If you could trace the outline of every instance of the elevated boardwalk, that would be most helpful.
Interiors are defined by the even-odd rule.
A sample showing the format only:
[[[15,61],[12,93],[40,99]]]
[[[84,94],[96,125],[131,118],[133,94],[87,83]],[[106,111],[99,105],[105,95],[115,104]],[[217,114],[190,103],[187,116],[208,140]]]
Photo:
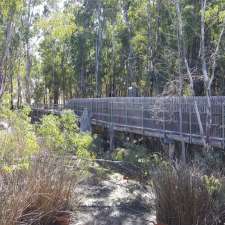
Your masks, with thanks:
[[[64,107],[56,106],[54,111],[52,108],[40,109],[39,110],[48,110],[50,114],[52,112],[58,113],[62,108],[71,109],[80,117],[86,108],[91,113],[92,123],[98,125],[106,127],[113,127],[114,130],[134,133],[153,137],[164,138],[168,140],[183,141],[192,144],[198,144],[202,145],[206,139],[206,133],[207,97],[139,97],[135,98],[127,97],[122,98],[118,97],[114,98],[101,98],[79,99],[70,99]],[[221,148],[225,149],[225,97],[221,96],[216,97],[211,97],[210,99],[212,106],[212,123],[208,140],[209,144]],[[195,105],[196,103],[203,127],[204,136],[200,135],[200,130],[196,112]]]

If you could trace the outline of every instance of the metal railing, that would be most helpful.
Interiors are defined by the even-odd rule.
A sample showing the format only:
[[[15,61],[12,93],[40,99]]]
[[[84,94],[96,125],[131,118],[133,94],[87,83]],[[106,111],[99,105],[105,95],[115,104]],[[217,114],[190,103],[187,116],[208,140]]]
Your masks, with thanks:
[[[212,118],[212,124],[209,133],[206,134],[207,114],[207,97],[139,97],[135,98],[129,97],[119,98],[100,98],[78,99],[73,99],[67,102],[65,107],[74,110],[76,114],[80,116],[85,108],[92,114],[92,119],[98,122],[109,124],[113,124],[117,126],[146,131],[152,131],[165,134],[170,134],[183,136],[191,139],[196,137],[200,137],[201,134],[196,112],[194,105],[196,103],[198,107],[198,111],[200,116],[204,134],[204,138],[208,135],[211,141],[217,140],[221,145],[225,146],[225,98],[224,96],[220,96],[216,97],[210,97],[212,108],[211,112]]]

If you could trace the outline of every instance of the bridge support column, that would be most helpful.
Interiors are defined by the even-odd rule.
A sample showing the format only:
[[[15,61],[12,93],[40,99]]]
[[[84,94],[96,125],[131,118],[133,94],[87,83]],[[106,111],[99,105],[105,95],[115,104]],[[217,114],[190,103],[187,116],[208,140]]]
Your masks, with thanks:
[[[111,124],[109,128],[109,145],[110,151],[113,151],[115,148],[115,133],[113,125]]]
[[[80,119],[80,132],[92,132],[91,120],[91,116],[89,112],[88,113],[88,109],[84,109],[84,110]]]
[[[175,146],[176,146],[174,141],[167,137],[167,136],[166,134],[163,140],[163,143],[165,147],[166,151],[168,151],[169,160],[173,161],[174,159],[175,161],[175,150],[176,150]]]
[[[174,160],[175,156],[175,144],[176,143],[173,142],[169,143],[169,158],[171,161]]]

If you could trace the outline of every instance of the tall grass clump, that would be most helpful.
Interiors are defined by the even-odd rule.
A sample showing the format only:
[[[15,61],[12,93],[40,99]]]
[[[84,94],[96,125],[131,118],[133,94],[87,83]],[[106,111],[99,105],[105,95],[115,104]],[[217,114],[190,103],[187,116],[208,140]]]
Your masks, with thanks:
[[[153,180],[153,184],[156,196],[156,210],[157,218],[158,222],[168,225],[209,225],[218,224],[219,219],[216,212],[217,208],[213,194],[210,190],[205,181],[201,173],[196,169],[191,168],[183,166],[177,169],[171,167],[163,168],[158,169],[154,176]]]
[[[50,225],[54,224],[63,225],[69,225],[70,215],[68,211],[71,207],[71,203],[72,199],[75,207],[77,203],[76,199],[73,195],[73,191],[77,181],[77,177],[72,170],[68,169],[64,164],[64,160],[55,159],[54,157],[46,157],[33,160],[28,169],[18,170],[8,173],[1,171],[0,178],[0,225],[24,225],[28,224],[39,225]]]

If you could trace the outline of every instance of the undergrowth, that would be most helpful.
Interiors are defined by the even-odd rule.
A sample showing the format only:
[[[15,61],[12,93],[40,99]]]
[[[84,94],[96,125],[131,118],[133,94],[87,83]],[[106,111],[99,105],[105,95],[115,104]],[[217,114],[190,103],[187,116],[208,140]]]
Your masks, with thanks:
[[[29,116],[31,108],[25,106],[20,109],[14,111],[10,110],[7,96],[0,101],[0,142],[1,146],[0,151],[0,225],[61,225],[68,225],[71,218],[69,211],[72,207],[70,203],[72,201],[75,208],[78,204],[78,198],[72,194],[77,182],[84,174],[80,175],[79,171],[84,171],[87,169],[81,163],[74,169],[74,161],[69,159],[74,155],[78,158],[87,158],[91,159],[95,157],[95,154],[91,152],[92,138],[90,134],[80,134],[77,124],[77,119],[75,115],[72,111],[64,111],[60,117],[51,115],[44,116],[39,124],[31,124],[31,120]]]
[[[75,208],[78,204],[78,199],[73,194],[74,189],[78,179],[77,175],[66,167],[63,160],[55,159],[52,155],[51,157],[37,158],[33,160],[28,169],[21,169],[8,173],[1,170],[0,177],[1,182],[0,191],[0,225],[23,225],[27,224],[42,225],[49,225],[56,224],[57,219],[58,220],[70,221],[70,214],[67,210],[71,209],[71,200],[73,200],[73,205]]]
[[[225,194],[225,187],[224,178],[220,175],[213,175],[207,176],[200,170],[193,167],[185,166],[180,166],[176,168],[172,166],[168,166],[166,167],[161,167],[155,171],[153,178],[153,187],[156,198],[156,210],[158,222],[168,225],[215,225],[224,224]]]

